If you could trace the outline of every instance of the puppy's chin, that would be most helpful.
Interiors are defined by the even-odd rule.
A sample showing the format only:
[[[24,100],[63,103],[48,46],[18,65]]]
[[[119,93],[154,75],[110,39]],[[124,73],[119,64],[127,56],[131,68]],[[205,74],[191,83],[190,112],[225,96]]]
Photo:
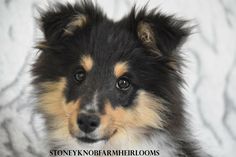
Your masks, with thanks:
[[[106,141],[102,140],[92,143],[88,143],[79,141],[77,141],[78,145],[77,149],[80,148],[78,149],[89,150],[99,150],[104,149],[105,144],[106,146]]]
[[[137,149],[150,148],[150,146],[153,146],[153,142],[151,139],[153,138],[148,138],[146,137],[143,129],[133,129],[129,128],[129,129],[118,131],[111,137],[109,139],[94,141],[96,142],[87,142],[82,140],[78,140],[77,138],[70,136],[70,137],[66,139],[60,138],[62,139],[52,140],[56,142],[51,143],[51,145],[55,146],[56,149],[75,150],[79,150],[77,149],[84,150],[113,150],[132,149]]]
[[[54,148],[52,149],[63,150],[98,150],[103,149],[106,144],[106,141],[102,140],[95,142],[91,143],[85,142],[83,142],[75,138],[71,137],[70,138],[64,139],[59,139],[53,140],[56,142],[50,142],[50,146],[51,144]]]

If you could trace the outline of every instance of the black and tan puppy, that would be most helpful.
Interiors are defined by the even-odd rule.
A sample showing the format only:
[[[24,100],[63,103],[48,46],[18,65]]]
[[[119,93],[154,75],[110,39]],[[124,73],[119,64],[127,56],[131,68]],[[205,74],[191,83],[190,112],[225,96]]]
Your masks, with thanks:
[[[102,149],[159,149],[161,157],[193,157],[206,156],[197,147],[189,132],[184,114],[184,100],[181,91],[183,80],[181,73],[182,60],[179,48],[189,34],[189,29],[185,27],[185,22],[172,16],[168,16],[154,10],[147,12],[145,8],[138,11],[134,7],[128,15],[116,22],[109,19],[103,13],[100,8],[88,1],[71,5],[58,5],[41,15],[41,27],[45,37],[44,41],[40,42],[37,46],[42,52],[33,67],[32,72],[35,78],[33,83],[37,91],[38,109],[45,117],[50,147],[61,149],[83,149],[87,148]]]

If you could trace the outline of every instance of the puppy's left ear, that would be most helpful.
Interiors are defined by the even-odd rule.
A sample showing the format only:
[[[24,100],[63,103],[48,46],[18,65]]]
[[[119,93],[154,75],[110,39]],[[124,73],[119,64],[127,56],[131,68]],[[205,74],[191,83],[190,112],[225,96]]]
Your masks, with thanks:
[[[169,56],[173,54],[173,52],[177,51],[178,49],[182,44],[188,36],[190,33],[190,28],[186,27],[186,25],[187,21],[181,20],[178,19],[173,16],[167,16],[161,13],[155,11],[157,10],[153,10],[149,13],[146,13],[146,9],[145,8],[138,12],[136,12],[134,7],[129,16],[129,20],[133,22],[132,26],[133,28],[132,29],[136,31],[135,33],[144,46],[148,48],[150,50],[158,55]]]

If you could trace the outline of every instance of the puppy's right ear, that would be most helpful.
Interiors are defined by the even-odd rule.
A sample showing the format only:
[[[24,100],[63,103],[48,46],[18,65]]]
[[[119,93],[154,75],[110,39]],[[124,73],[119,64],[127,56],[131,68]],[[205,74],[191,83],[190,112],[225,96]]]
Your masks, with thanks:
[[[49,45],[57,43],[69,37],[74,35],[77,31],[82,30],[93,23],[101,20],[103,16],[103,14],[100,9],[93,5],[94,4],[90,1],[82,1],[82,2],[74,4],[69,4],[65,5],[59,4],[56,5],[48,11],[41,13],[40,23],[41,25],[41,29],[44,34],[45,41],[38,43],[38,44],[37,48],[41,49],[42,48],[48,47]]]

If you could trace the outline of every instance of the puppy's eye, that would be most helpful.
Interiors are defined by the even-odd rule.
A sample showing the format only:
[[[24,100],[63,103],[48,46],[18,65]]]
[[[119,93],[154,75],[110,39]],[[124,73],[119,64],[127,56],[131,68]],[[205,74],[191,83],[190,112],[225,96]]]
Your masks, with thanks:
[[[116,87],[119,89],[124,91],[129,89],[131,85],[131,84],[129,79],[125,77],[122,77],[118,79],[116,83]]]
[[[81,81],[85,80],[86,75],[85,71],[81,69],[82,70],[77,71],[74,75],[74,79],[78,82],[83,82]]]

